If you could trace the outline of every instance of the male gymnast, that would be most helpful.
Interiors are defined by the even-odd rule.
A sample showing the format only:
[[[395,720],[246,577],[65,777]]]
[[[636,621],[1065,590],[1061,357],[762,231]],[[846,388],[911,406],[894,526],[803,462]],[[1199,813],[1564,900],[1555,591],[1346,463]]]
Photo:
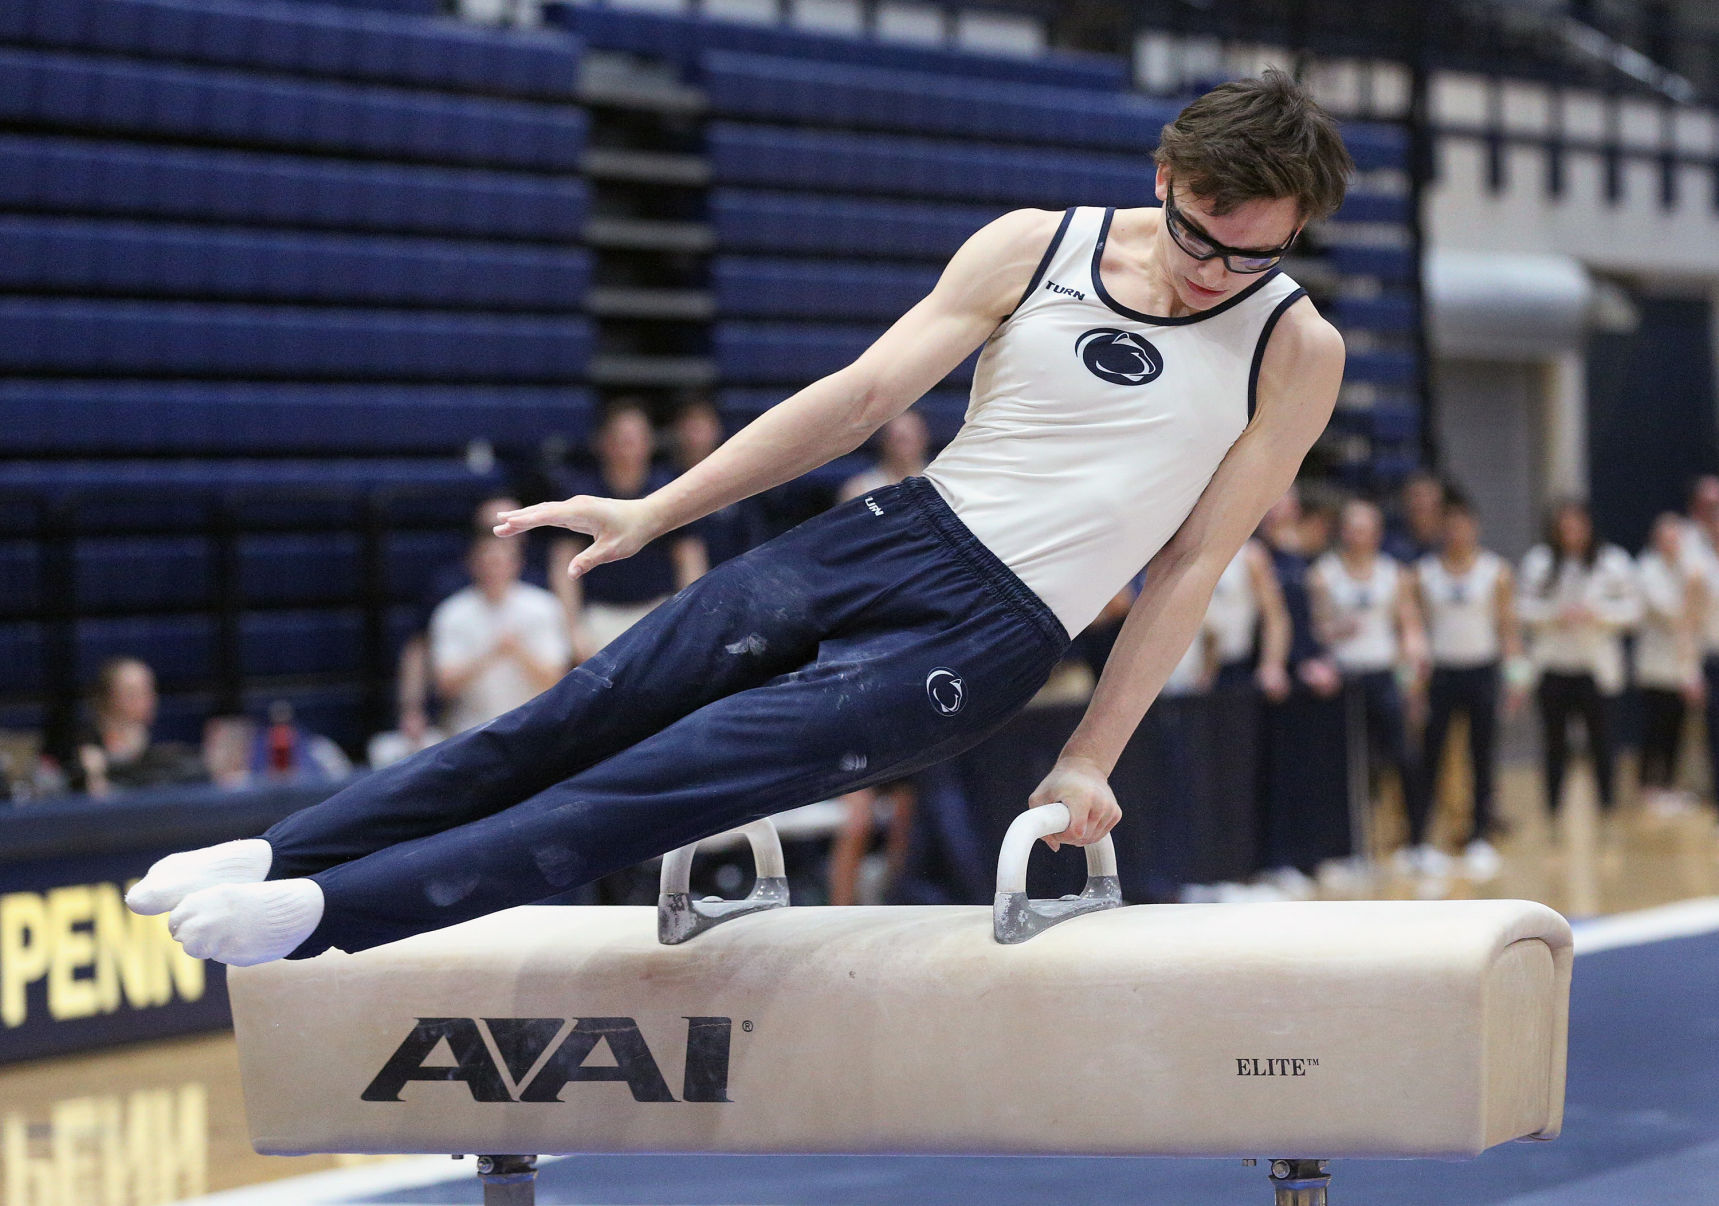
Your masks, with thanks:
[[[1208,92],[1165,127],[1155,158],[1157,207],[1013,211],[976,232],[951,259],[935,287],[851,364],[787,398],[673,482],[636,501],[581,496],[504,513],[498,535],[558,526],[589,537],[570,574],[633,554],[651,540],[852,451],[981,347],[964,426],[923,475],[851,500],[708,572],[529,704],[366,777],[252,838],[166,857],[127,896],[138,913],[171,912],[170,929],[189,954],[237,965],[365,948],[543,898],[757,817],[903,776],[979,743],[1028,703],[1071,640],[1144,564],[1149,569],[1082,720],[1028,804],[1066,803],[1071,821],[1050,843],[1090,844],[1121,817],[1106,776],[1198,627],[1217,578],[1292,478],[1332,412],[1343,372],[1343,341],[1278,265],[1305,225],[1337,210],[1353,166],[1332,119],[1287,75],[1273,71]]]

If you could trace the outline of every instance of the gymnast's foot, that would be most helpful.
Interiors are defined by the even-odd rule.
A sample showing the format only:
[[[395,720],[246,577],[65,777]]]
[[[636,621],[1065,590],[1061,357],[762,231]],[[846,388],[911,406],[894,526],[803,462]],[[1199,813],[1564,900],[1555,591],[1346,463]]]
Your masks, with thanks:
[[[190,893],[169,916],[169,931],[189,955],[235,966],[248,966],[281,958],[299,946],[315,929],[325,911],[322,889],[313,879],[303,878],[248,884],[219,884]]]
[[[264,839],[243,839],[169,855],[157,861],[140,881],[127,893],[126,903],[133,912],[144,915],[154,915],[171,911],[190,893],[216,884],[259,883],[264,881],[272,863],[272,849]]]

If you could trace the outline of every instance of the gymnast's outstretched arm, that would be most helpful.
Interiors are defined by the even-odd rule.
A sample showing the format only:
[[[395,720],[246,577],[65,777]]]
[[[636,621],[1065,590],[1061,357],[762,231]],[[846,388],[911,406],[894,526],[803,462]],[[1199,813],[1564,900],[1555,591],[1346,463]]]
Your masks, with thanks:
[[[1104,835],[1121,816],[1107,779],[1121,752],[1198,629],[1220,575],[1272,505],[1292,483],[1302,461],[1332,414],[1343,373],[1344,351],[1341,335],[1304,299],[1292,306],[1269,338],[1258,385],[1256,417],[1230,449],[1182,526],[1150,563],[1142,592],[1133,604],[1086,711],[1052,771],[1028,800],[1034,806],[1060,801],[1070,807],[1070,827],[1048,840],[1053,847],[1064,841],[1086,845]]]
[[[1021,210],[1004,215],[974,234],[950,260],[933,291],[909,310],[850,365],[811,384],[758,417],[692,469],[642,500],[614,500],[581,496],[504,513],[496,534],[510,535],[544,525],[563,526],[595,537],[574,560],[569,570],[575,577],[602,563],[629,556],[651,540],[733,503],[785,482],[856,449],[883,424],[905,410],[977,348],[1016,307],[1061,218],[1051,211]]]

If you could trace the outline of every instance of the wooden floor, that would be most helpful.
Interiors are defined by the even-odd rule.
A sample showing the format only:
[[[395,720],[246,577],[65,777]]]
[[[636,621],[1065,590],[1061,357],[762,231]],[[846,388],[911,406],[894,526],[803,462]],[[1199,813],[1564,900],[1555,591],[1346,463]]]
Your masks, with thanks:
[[[0,1068],[0,1206],[155,1206],[219,1190],[330,1168],[377,1161],[377,1157],[260,1157],[246,1142],[235,1049],[230,1034],[218,1034]],[[1497,880],[1482,885],[1455,878],[1443,887],[1450,896],[1509,896],[1541,900],[1575,918],[1647,907],[1693,897],[1719,895],[1719,826],[1710,807],[1668,818],[1651,816],[1627,802],[1615,818],[1600,818],[1588,779],[1577,776],[1557,824],[1546,821],[1532,770],[1520,765],[1506,771],[1501,787],[1501,812],[1514,829],[1500,848],[1505,868]],[[1353,894],[1406,898],[1425,891],[1425,886],[1393,874],[1383,858],[1378,880]],[[1399,811],[1387,804],[1374,820],[1374,846],[1387,850],[1400,834]],[[1460,832],[1460,817],[1440,822],[1452,834]]]

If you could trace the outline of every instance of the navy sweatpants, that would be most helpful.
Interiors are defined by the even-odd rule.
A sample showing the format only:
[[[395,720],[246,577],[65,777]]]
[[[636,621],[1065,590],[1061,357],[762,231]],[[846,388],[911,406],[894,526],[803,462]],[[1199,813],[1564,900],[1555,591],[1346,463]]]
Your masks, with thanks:
[[[354,951],[544,898],[746,821],[911,773],[978,743],[1021,708],[1043,684],[1069,640],[1055,614],[966,529],[928,482],[916,478],[844,504],[708,572],[531,703],[356,782],[328,800],[284,819],[264,834],[275,852],[270,878],[311,876],[325,894],[325,917],[292,957],[308,957],[331,947]]]

